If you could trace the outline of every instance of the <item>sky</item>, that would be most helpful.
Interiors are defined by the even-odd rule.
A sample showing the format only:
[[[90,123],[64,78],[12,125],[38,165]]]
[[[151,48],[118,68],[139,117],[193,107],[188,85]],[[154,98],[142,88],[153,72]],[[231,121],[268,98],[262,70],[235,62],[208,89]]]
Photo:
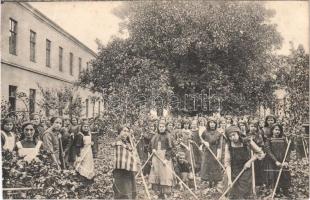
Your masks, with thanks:
[[[112,13],[113,9],[121,5],[123,2],[111,1],[96,1],[92,2],[35,2],[29,3],[34,7],[40,11],[49,18],[59,25],[65,30],[96,52],[97,52],[97,45],[94,39],[98,38],[104,44],[106,44],[113,39],[113,36],[123,36],[119,32],[119,23],[122,21]],[[309,5],[308,1],[267,1],[265,7],[276,10],[276,15],[271,20],[271,22],[277,24],[277,28],[284,40],[282,47],[277,53],[288,55],[290,46],[289,43],[291,40],[296,48],[300,43],[304,46],[307,52],[309,52],[309,12],[308,14]]]

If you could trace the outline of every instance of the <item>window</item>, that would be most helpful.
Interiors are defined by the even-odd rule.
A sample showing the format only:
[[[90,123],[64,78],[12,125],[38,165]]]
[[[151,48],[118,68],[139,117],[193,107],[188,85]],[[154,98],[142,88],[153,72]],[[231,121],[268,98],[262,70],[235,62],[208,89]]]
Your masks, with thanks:
[[[10,106],[9,110],[12,111],[16,111],[16,98],[17,86],[15,86],[9,85],[9,102]]]
[[[17,22],[15,20],[11,19],[10,20],[10,28],[9,45],[9,53],[15,55],[17,55],[16,51],[17,43]]]
[[[63,72],[61,71],[63,71],[63,48],[61,47],[59,47],[59,71]]]
[[[70,53],[70,75],[73,75],[73,53]]]
[[[36,90],[34,89],[30,89],[29,94],[29,111],[30,113],[34,113],[35,111],[35,104],[36,94]]]
[[[35,62],[35,55],[36,51],[35,53],[36,39],[36,33],[34,31],[30,30],[30,61]]]
[[[79,57],[79,75],[81,73],[82,67],[82,58]]]
[[[46,41],[46,65],[47,67],[51,67],[51,40],[50,42],[47,38]]]
[[[89,113],[88,109],[89,105],[89,101],[90,100],[86,99],[86,116],[88,119],[88,111]]]

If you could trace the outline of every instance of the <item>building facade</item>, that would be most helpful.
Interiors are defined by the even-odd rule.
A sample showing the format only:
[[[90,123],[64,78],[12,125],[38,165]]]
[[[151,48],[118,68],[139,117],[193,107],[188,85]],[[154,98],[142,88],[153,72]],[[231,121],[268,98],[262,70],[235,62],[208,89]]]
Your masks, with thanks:
[[[4,2],[1,6],[1,95],[2,101],[6,101],[10,103],[10,109],[13,111],[20,111],[24,110],[44,114],[47,112],[38,103],[43,96],[39,87],[46,89],[56,89],[61,90],[65,87],[71,88],[78,79],[81,71],[89,66],[89,62],[96,57],[96,53],[89,48],[52,21],[39,11],[27,3],[15,2]],[[103,109],[103,103],[100,99],[100,95],[93,93],[86,89],[74,87],[74,93],[79,94],[83,106],[82,117],[90,117],[97,116]],[[20,93],[25,93],[28,99],[27,104],[18,98]],[[95,102],[93,97],[98,97]]]

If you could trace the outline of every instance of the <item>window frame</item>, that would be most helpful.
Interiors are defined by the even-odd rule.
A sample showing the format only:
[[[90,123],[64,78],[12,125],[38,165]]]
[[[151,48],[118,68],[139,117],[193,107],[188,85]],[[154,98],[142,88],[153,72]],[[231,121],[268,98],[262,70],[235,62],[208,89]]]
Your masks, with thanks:
[[[59,51],[58,58],[59,66],[58,67],[60,72],[63,72],[63,49],[60,45],[59,47]]]
[[[10,28],[9,30],[10,34],[9,39],[9,53],[13,55],[17,55],[17,26],[18,22],[12,18],[9,18],[10,22]],[[12,28],[12,24],[14,24],[14,28]],[[13,38],[15,39],[12,39]]]
[[[70,52],[69,57],[69,72],[72,77],[73,75],[73,63],[74,57],[73,59],[74,56],[72,52]]]
[[[36,46],[36,32],[35,32],[32,30],[30,30],[30,61],[35,62],[36,62],[36,48],[35,50]]]
[[[11,85],[9,85],[9,96],[8,94],[9,100],[8,98],[10,105],[9,110],[12,111],[16,111],[16,107],[17,95],[17,86]],[[13,106],[11,103],[12,99],[14,101]],[[13,91],[14,91],[14,94],[12,95],[11,96],[12,92]],[[11,90],[12,87],[13,90]]]
[[[47,39],[46,40],[46,67],[51,67],[51,41]]]

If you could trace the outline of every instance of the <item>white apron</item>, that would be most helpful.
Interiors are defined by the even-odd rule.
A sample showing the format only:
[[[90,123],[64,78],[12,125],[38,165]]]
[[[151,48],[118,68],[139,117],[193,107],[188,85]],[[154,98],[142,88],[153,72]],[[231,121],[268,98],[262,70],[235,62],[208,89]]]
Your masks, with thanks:
[[[13,150],[15,146],[15,137],[13,133],[11,133],[11,136],[9,136],[3,131],[1,131],[1,135],[3,135],[5,139],[5,143],[3,147],[4,150],[14,151]]]
[[[156,184],[168,186],[173,186],[173,172],[172,174],[173,167],[171,159],[170,161],[166,160],[165,155],[166,150],[161,150],[161,142],[158,142],[158,147],[156,152],[157,154],[162,160],[167,162],[167,164],[165,165],[154,155],[152,158],[152,166],[149,177],[149,182],[153,184]],[[170,171],[169,169],[170,167]]]
[[[79,162],[76,161],[74,165],[76,170],[80,173],[79,174],[87,178],[87,179],[91,179],[95,176],[94,167],[94,163],[91,145],[92,141],[91,140],[91,136],[84,136],[83,134],[83,139],[84,147],[82,148],[80,153],[81,161]]]
[[[23,159],[28,162],[31,162],[39,153],[40,148],[42,144],[42,141],[38,141],[38,142],[34,148],[24,148],[21,143],[22,142],[18,142],[16,143],[18,150],[18,155],[25,158]]]

